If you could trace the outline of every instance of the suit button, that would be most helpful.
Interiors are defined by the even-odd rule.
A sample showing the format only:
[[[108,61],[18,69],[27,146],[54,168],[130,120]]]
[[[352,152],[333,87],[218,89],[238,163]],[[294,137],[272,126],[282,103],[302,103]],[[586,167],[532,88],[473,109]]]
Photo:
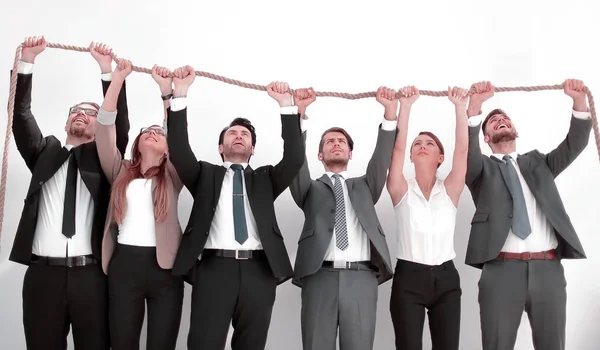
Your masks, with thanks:
[[[333,228],[330,227],[329,230],[329,232],[333,232]]]
[[[510,218],[514,217],[513,216],[513,214],[511,213],[507,216]]]
[[[206,233],[207,237],[209,235],[209,231],[206,231],[205,235]]]
[[[331,213],[335,213],[336,210],[335,209],[331,209]]]
[[[41,181],[37,184],[40,186],[41,186],[45,183],[42,181]]]
[[[214,213],[216,210],[217,209],[213,207],[212,209]]]

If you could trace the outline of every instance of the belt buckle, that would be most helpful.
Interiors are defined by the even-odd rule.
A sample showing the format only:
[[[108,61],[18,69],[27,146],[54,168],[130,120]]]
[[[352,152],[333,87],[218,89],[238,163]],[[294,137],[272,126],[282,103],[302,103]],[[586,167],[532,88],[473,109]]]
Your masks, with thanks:
[[[250,258],[246,257],[244,258],[245,257],[240,257],[239,254],[240,250],[235,250],[235,259],[238,260],[247,260]]]
[[[345,261],[341,261],[335,260],[333,263],[334,268],[337,269],[346,269],[347,267],[347,262]]]
[[[522,255],[521,256],[522,260],[528,261],[531,260],[532,256],[533,255],[529,252],[525,252],[520,254]]]
[[[70,268],[74,266],[73,263],[73,259],[70,257],[66,257],[65,259],[65,263],[66,267]]]

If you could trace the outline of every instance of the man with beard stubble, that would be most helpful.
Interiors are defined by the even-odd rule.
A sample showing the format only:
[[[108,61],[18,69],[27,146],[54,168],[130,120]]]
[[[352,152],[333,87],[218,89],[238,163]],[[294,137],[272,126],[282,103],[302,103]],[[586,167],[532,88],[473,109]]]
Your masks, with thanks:
[[[19,65],[15,101],[13,132],[17,148],[32,174],[22,213],[9,259],[28,266],[23,283],[23,321],[27,350],[63,350],[67,348],[67,336],[72,326],[75,350],[108,350],[110,346],[108,323],[108,303],[107,280],[101,268],[101,245],[109,198],[110,186],[101,169],[95,139],[95,125],[99,106],[92,102],[79,103],[70,108],[65,126],[66,138],[64,147],[53,134],[44,137],[31,110],[32,78],[34,60],[48,45],[43,37],[30,37],[25,40]],[[118,99],[118,113],[116,119],[116,146],[124,154],[128,141],[129,124],[125,88],[123,84]],[[105,45],[91,43],[90,52],[101,68],[104,94],[110,85],[112,66],[111,50]]]
[[[574,102],[568,135],[555,149],[546,154],[535,150],[519,155],[516,150],[517,130],[507,113],[500,109],[493,109],[481,124],[481,107],[483,102],[493,96],[494,88],[490,82],[475,83],[470,89],[475,93],[471,96],[467,113],[469,117],[469,144],[466,183],[471,193],[476,208],[473,218],[465,264],[482,269],[479,285],[479,300],[483,350],[513,350],[523,311],[527,312],[532,331],[534,348],[541,350],[565,350],[566,282],[561,259],[579,259],[586,258],[583,248],[562,202],[554,179],[568,167],[585,148],[588,142],[592,124],[582,80],[567,79],[563,85],[564,91]],[[493,152],[489,157],[482,154],[479,144],[480,125],[486,142]]]
[[[302,306],[301,317],[303,350],[332,350],[336,348],[336,340],[339,326],[339,342],[341,350],[371,350],[374,343],[378,289],[378,285],[392,278],[392,267],[386,239],[374,207],[381,195],[386,179],[395,140],[398,101],[395,90],[382,87],[377,90],[376,98],[385,108],[384,119],[378,128],[378,137],[374,152],[364,175],[359,177],[349,177],[347,168],[355,144],[346,130],[337,126],[323,132],[319,145],[318,158],[322,163],[326,173],[316,180],[311,179],[306,156],[303,166],[289,188],[296,203],[304,212],[305,222],[298,244],[293,283],[301,287]],[[297,99],[304,130],[307,119],[305,113],[306,107],[317,98],[313,89],[297,89]],[[302,139],[306,142],[306,131]]]

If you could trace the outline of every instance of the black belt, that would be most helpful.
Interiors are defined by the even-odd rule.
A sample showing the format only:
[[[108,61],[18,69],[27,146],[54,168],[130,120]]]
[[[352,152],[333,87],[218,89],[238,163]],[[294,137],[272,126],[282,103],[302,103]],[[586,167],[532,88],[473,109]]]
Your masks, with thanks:
[[[202,254],[204,256],[214,256],[224,258],[230,258],[240,260],[246,260],[259,258],[266,257],[264,250],[237,250],[215,249],[205,249]]]
[[[99,261],[91,255],[68,257],[45,257],[39,256],[32,254],[31,259],[31,264],[42,265],[56,266],[69,267],[81,267],[83,266],[99,264]]]
[[[374,270],[375,266],[371,262],[367,261],[349,262],[342,262],[324,261],[322,265],[323,268],[346,269],[344,270]]]

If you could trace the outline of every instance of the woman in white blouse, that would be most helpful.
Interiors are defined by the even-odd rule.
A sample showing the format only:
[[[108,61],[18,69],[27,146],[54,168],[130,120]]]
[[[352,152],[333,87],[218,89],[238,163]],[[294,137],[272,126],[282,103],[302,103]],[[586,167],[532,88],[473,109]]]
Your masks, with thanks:
[[[102,267],[108,277],[109,303],[109,322],[112,350],[138,350],[146,306],[148,311],[147,324],[147,350],[175,350],[182,312],[184,286],[182,277],[173,275],[171,271],[181,238],[182,233],[178,218],[178,197],[183,186],[173,166],[169,161],[165,126],[154,125],[142,128],[132,144],[131,159],[124,159],[115,145],[115,123],[117,100],[126,76],[132,72],[130,61],[121,60],[113,73],[112,80],[97,118],[96,139],[98,154],[103,171],[112,187],[102,245]],[[172,89],[172,80],[169,69],[154,66],[152,74],[164,95]],[[187,84],[181,78],[181,68],[175,72],[175,85]],[[170,101],[164,98],[165,120]]]
[[[444,160],[444,149],[438,138],[431,132],[420,132],[409,147],[410,159],[415,168],[415,178],[407,181],[403,174],[407,144],[408,122],[411,106],[419,96],[419,91],[413,86],[400,89],[400,108],[397,127],[398,131],[387,181],[387,187],[393,203],[397,221],[397,259],[390,303],[390,310],[395,332],[396,349],[421,350],[425,312],[427,308],[433,350],[449,349],[459,350],[461,299],[460,277],[453,263],[454,256],[454,234],[458,200],[464,188],[467,163],[468,142],[467,90],[455,87],[448,89],[448,98],[455,105],[456,119],[455,146],[451,171],[445,180],[437,178],[437,169]]]

